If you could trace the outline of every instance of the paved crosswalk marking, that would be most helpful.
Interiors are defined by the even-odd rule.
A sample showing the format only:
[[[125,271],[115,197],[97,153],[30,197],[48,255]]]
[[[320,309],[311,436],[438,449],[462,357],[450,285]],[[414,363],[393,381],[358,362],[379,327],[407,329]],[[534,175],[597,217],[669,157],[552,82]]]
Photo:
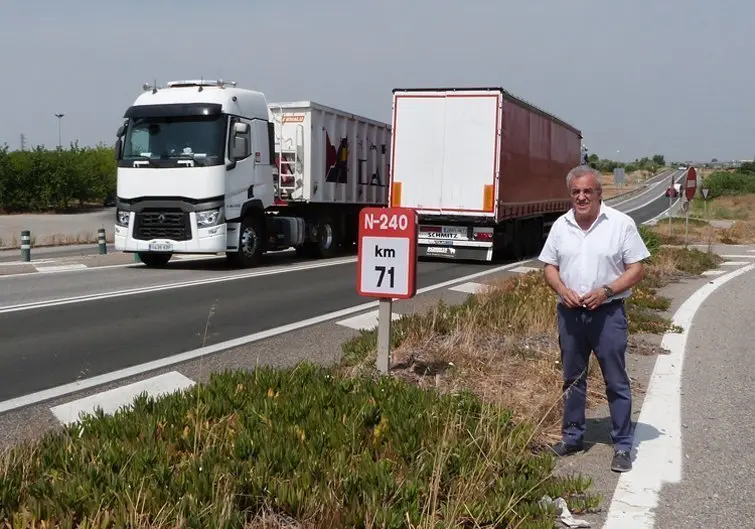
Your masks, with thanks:
[[[472,294],[476,294],[482,292],[486,289],[487,285],[481,283],[471,282],[467,282],[449,288],[449,290],[465,293]]]
[[[35,268],[38,272],[45,273],[59,272],[63,271],[84,269],[88,268],[86,264],[77,263],[75,264],[61,265],[39,266],[35,266]]]
[[[511,272],[520,273],[524,274],[527,273],[535,271],[539,271],[542,269],[535,267],[523,266],[519,266],[510,270]]]
[[[173,371],[153,377],[75,400],[50,408],[51,411],[60,422],[67,425],[77,422],[81,413],[94,413],[96,408],[100,408],[107,414],[112,414],[120,408],[131,405],[137,396],[145,392],[151,397],[156,397],[162,395],[189,388],[194,385],[194,381],[176,371]]]
[[[372,330],[378,326],[378,309],[370,312],[365,313],[346,319],[336,322],[339,325],[356,330]],[[400,319],[402,315],[392,312],[392,319],[394,321]]]

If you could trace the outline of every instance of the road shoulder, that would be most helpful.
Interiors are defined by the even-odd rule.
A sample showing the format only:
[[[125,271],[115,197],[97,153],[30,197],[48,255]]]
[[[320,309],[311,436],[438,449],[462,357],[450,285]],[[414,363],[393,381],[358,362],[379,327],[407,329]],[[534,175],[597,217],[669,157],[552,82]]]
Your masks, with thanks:
[[[648,335],[642,338],[649,343],[665,351],[660,355],[643,355],[629,350],[627,357],[627,367],[633,384],[633,408],[632,419],[635,424],[635,447],[633,451],[634,470],[621,476],[609,470],[613,451],[610,440],[610,416],[607,403],[587,411],[586,449],[583,453],[567,457],[559,461],[556,470],[558,474],[580,473],[593,479],[592,492],[601,495],[601,502],[597,512],[579,516],[593,526],[607,529],[652,527],[637,519],[629,520],[626,510],[639,512],[639,519],[645,520],[651,510],[642,503],[648,496],[643,489],[646,476],[663,472],[663,457],[658,455],[655,446],[658,442],[674,444],[673,424],[665,424],[660,429],[650,423],[660,423],[653,417],[650,421],[646,419],[650,410],[643,407],[646,402],[654,401],[649,406],[666,410],[657,417],[673,412],[674,395],[658,394],[664,390],[658,383],[658,376],[664,376],[665,366],[679,355],[678,347],[671,347],[687,334],[689,325],[683,324],[684,333],[668,333],[662,336]],[[701,291],[729,273],[749,266],[755,259],[744,261],[732,261],[728,259],[718,269],[699,277],[688,278],[671,283],[660,289],[659,293],[671,300],[670,306],[664,315],[675,323],[684,318],[688,310],[682,306],[694,296],[700,296]],[[717,248],[719,255],[735,253],[729,248]],[[627,508],[625,504],[630,498],[637,500],[637,504]],[[672,401],[657,402],[668,398]]]

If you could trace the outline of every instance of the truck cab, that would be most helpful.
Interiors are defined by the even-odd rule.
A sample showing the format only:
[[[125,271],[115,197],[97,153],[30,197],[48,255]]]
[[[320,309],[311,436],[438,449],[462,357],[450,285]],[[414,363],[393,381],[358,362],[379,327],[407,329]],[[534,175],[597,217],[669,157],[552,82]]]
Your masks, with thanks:
[[[266,98],[262,93],[237,87],[222,81],[175,81],[162,88],[145,83],[142,93],[124,113],[124,120],[118,131],[114,149],[117,162],[117,192],[114,237],[116,250],[137,253],[145,264],[154,266],[166,264],[174,253],[226,254],[231,260],[247,265],[255,263],[262,252],[266,223],[263,212],[275,202],[273,163],[275,158],[274,126],[270,121]]]

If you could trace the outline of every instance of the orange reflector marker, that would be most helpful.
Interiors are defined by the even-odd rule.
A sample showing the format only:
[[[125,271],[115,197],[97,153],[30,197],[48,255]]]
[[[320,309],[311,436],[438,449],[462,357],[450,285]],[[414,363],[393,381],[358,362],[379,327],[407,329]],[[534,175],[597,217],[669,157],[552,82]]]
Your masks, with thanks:
[[[494,185],[484,185],[484,196],[483,207],[484,211],[494,211]]]
[[[401,195],[402,183],[393,181],[395,182],[392,185],[391,202],[391,206],[396,207],[401,207]]]

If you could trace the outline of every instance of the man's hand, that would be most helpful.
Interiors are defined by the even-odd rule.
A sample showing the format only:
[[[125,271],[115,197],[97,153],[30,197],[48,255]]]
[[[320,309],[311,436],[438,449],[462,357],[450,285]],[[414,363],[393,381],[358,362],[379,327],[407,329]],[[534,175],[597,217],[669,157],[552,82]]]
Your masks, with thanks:
[[[580,304],[583,305],[590,310],[594,310],[600,306],[607,298],[605,291],[601,286],[589,292],[584,296],[580,300]]]
[[[558,293],[562,298],[565,305],[569,308],[577,308],[583,305],[578,294],[574,291],[565,287]]]

